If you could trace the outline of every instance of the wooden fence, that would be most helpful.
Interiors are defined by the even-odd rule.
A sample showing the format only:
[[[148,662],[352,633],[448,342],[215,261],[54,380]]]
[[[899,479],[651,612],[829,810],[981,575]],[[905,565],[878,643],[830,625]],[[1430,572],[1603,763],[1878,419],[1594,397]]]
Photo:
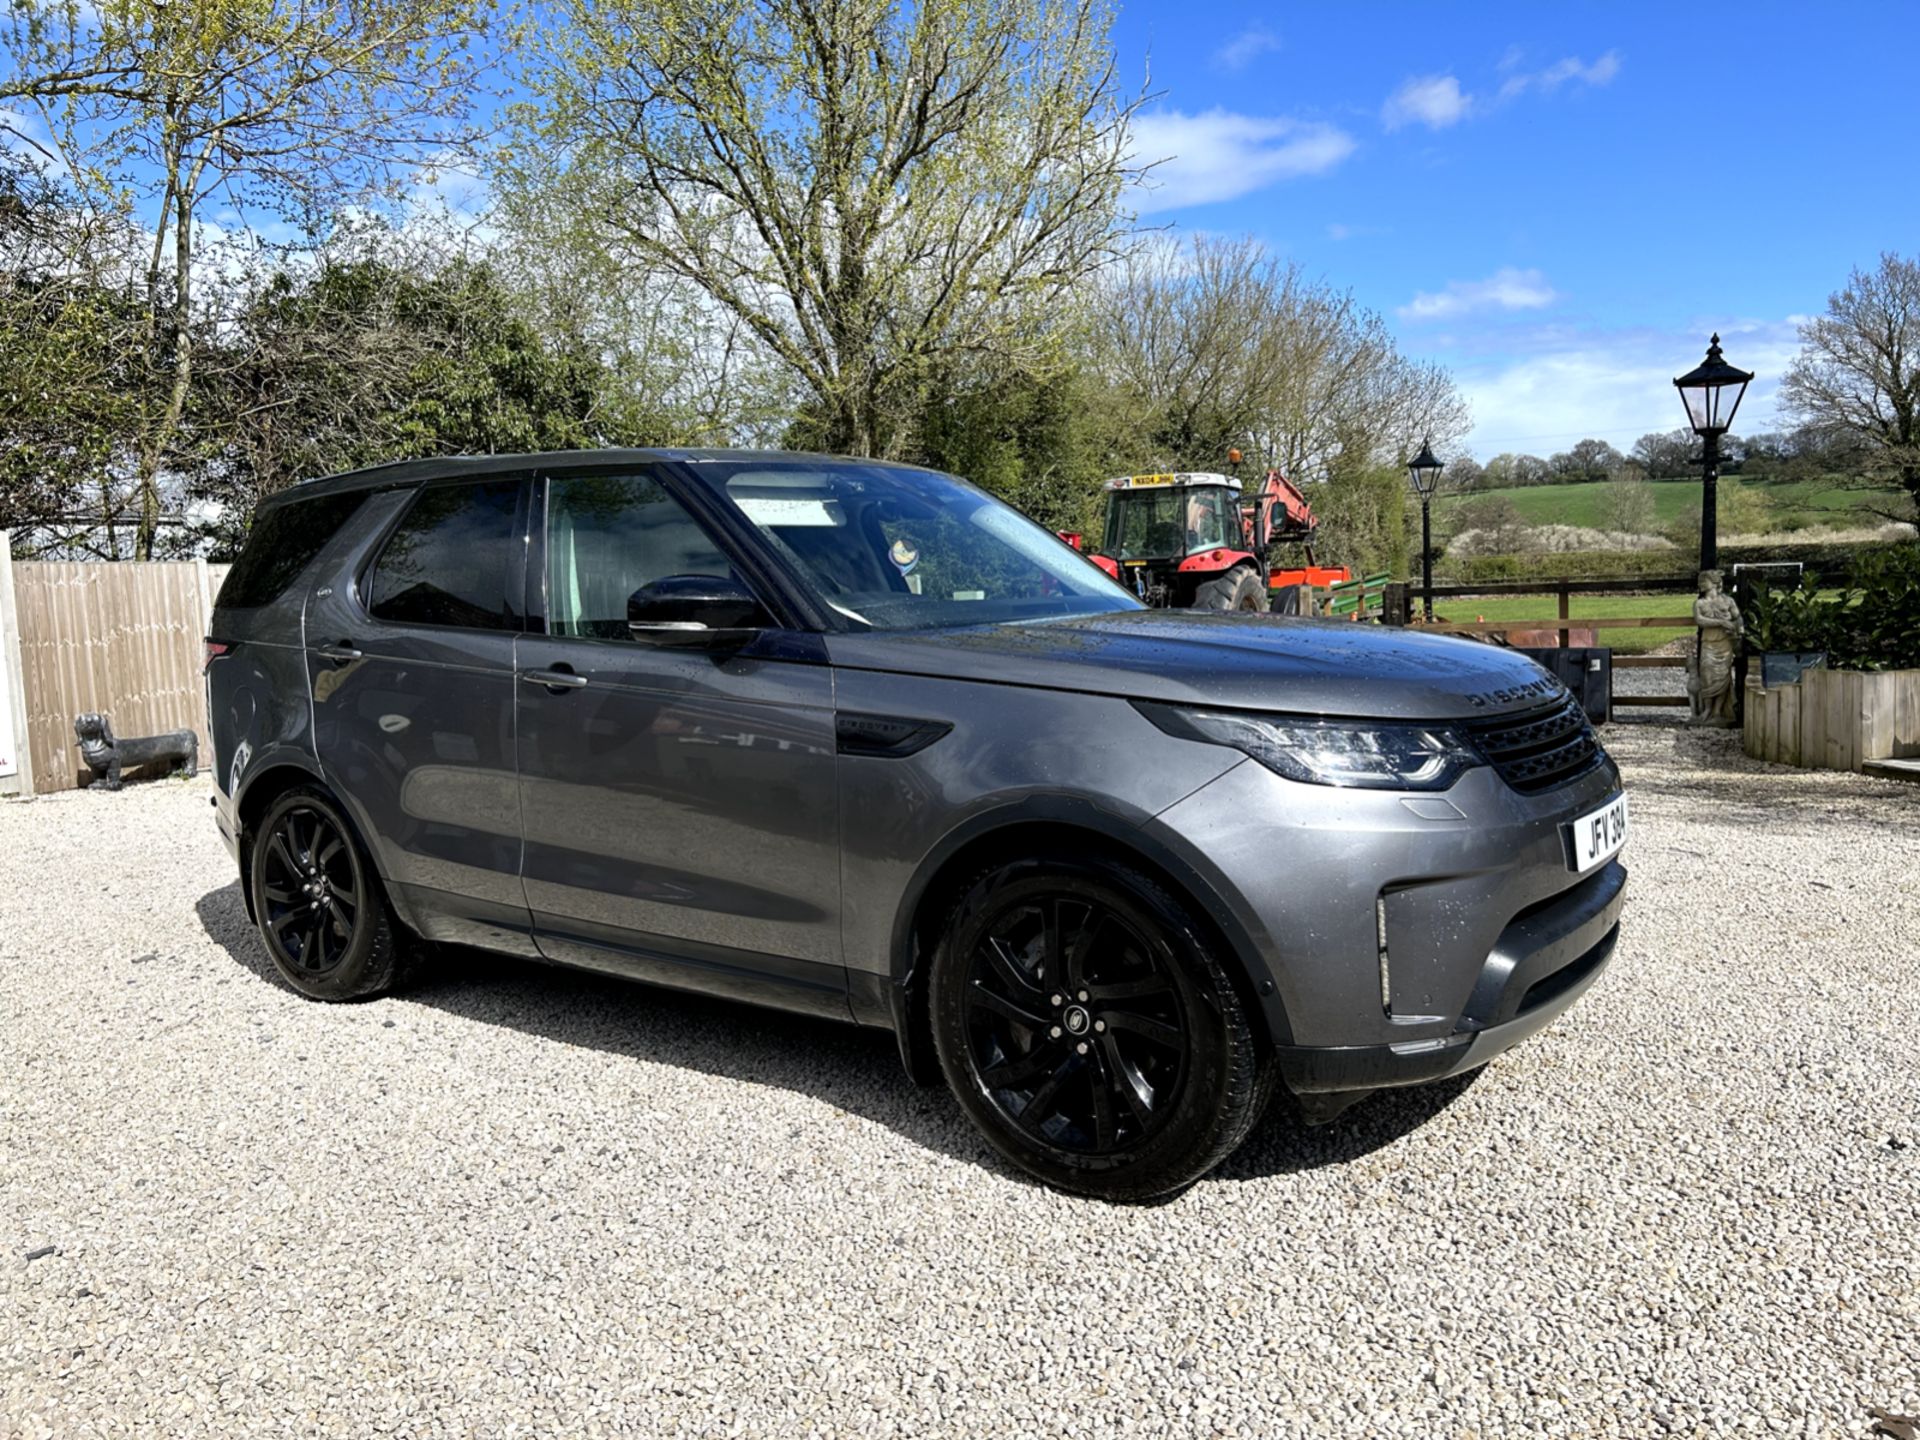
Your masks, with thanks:
[[[134,737],[190,727],[199,734],[203,764],[210,754],[202,679],[203,647],[215,595],[228,567],[196,561],[125,563],[0,560],[11,582],[0,586],[0,659],[19,688],[11,719],[0,715],[0,727],[13,730],[19,774],[1,785],[43,793],[73,788],[90,778],[79,757],[72,726],[76,714],[94,710],[108,714],[116,734]],[[4,532],[0,532],[0,558],[6,555]]]
[[[1860,771],[1874,761],[1920,757],[1920,671],[1854,672],[1817,668],[1804,671],[1798,683],[1762,688],[1757,674],[1746,679],[1743,733],[1744,753],[1756,758],[1802,767]]]
[[[1692,628],[1691,597],[1698,591],[1694,576],[1677,576],[1603,580],[1551,579],[1471,585],[1436,585],[1429,589],[1414,585],[1405,586],[1404,599],[1395,595],[1387,610],[1402,623],[1411,623],[1413,602],[1424,597],[1447,598],[1517,595],[1553,595],[1556,600],[1556,615],[1527,619],[1464,623],[1432,623],[1421,626],[1430,632],[1504,637],[1535,632],[1556,634],[1559,647],[1568,647],[1576,632],[1621,629]],[[1687,614],[1649,617],[1571,617],[1571,597],[1576,594],[1624,594],[1679,594],[1687,596]],[[1685,656],[1615,655],[1611,663],[1613,668],[1686,668]],[[1688,706],[1686,695],[1614,695],[1613,706]],[[1548,645],[1551,641],[1527,640],[1517,643]]]

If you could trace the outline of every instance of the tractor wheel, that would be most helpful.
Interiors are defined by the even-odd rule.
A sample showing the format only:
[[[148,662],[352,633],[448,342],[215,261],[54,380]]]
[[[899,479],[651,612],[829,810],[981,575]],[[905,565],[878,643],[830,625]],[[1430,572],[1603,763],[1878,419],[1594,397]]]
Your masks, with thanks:
[[[1226,575],[1207,582],[1197,588],[1193,608],[1217,610],[1263,612],[1268,609],[1267,596],[1263,593],[1258,574],[1251,568],[1240,565]]]

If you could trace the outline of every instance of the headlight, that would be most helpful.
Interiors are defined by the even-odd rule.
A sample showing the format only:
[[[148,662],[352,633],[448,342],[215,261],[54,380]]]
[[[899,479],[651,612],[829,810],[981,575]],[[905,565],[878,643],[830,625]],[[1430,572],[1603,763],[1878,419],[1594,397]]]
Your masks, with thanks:
[[[1229,746],[1239,750],[1284,777],[1298,782],[1354,788],[1437,791],[1450,787],[1463,772],[1484,762],[1462,732],[1446,726],[1323,720],[1197,709],[1141,702],[1136,707],[1161,730],[1177,737]]]

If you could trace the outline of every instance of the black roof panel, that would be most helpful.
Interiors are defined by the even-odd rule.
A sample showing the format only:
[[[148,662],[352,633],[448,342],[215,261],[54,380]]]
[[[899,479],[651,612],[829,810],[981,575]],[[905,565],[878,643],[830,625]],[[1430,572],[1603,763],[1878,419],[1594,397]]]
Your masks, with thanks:
[[[878,465],[892,462],[789,451],[736,448],[661,447],[566,450],[529,453],[439,457],[394,462],[299,482],[261,501],[261,508],[345,491],[394,488],[440,480],[482,476],[502,472],[672,462],[854,459],[855,464]]]

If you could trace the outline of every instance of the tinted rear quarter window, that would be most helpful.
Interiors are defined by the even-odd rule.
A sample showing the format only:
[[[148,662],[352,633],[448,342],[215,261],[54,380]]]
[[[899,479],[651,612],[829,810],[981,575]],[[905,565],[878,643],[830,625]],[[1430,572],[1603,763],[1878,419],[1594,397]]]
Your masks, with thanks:
[[[220,588],[216,604],[223,609],[254,608],[273,603],[284,592],[359,508],[367,492],[356,491],[282,503],[257,515],[238,560],[233,564]]]
[[[397,623],[492,629],[514,628],[519,624],[518,607],[510,603],[508,592],[512,534],[521,485],[518,478],[425,488],[417,495],[381,550],[368,584],[368,608],[376,618]]]

